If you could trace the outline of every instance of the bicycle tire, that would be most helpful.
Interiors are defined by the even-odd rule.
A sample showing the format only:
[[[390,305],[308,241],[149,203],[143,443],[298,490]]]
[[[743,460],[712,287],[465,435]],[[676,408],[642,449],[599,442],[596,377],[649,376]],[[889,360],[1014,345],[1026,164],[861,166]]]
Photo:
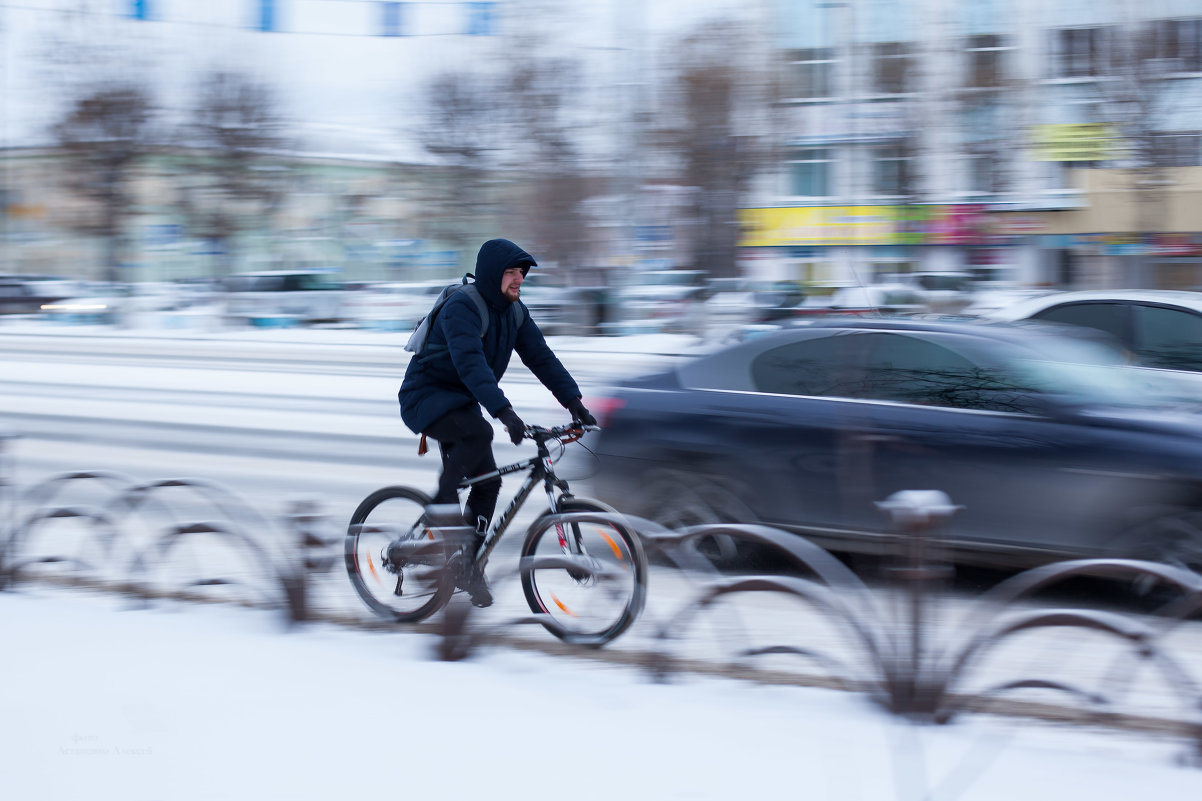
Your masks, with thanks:
[[[538,517],[529,528],[521,550],[521,584],[529,607],[533,612],[547,615],[553,622],[543,624],[552,634],[569,643],[600,647],[626,631],[642,611],[646,599],[648,571],[647,561],[637,534],[625,524],[586,522],[563,525],[565,536],[583,538],[591,576],[575,576],[564,566],[537,568],[537,556],[564,555],[556,525],[548,521],[551,514],[548,510]],[[586,512],[617,514],[611,507],[590,499],[574,498],[561,503],[561,513]]]
[[[426,493],[408,487],[392,486],[374,491],[358,505],[350,520],[344,546],[345,565],[352,586],[371,611],[383,619],[400,623],[413,623],[427,618],[447,603],[454,590],[452,573],[444,568],[451,551],[448,544],[437,538],[435,531],[421,526],[422,514],[432,500]],[[411,546],[414,556],[403,565],[391,565],[383,554],[389,545],[398,540]],[[397,595],[395,590],[403,584],[402,595]]]

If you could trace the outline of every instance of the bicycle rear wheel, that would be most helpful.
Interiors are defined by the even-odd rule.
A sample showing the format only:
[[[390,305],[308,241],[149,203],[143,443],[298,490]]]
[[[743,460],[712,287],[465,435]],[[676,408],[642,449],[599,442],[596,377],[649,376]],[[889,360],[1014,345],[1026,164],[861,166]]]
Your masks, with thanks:
[[[406,487],[393,486],[377,490],[362,501],[352,516],[345,540],[345,564],[352,586],[370,609],[381,618],[401,623],[417,622],[431,615],[446,603],[453,591],[452,571],[444,570],[451,550],[435,529],[424,526],[424,509],[432,500],[425,493]]]
[[[551,619],[544,627],[566,642],[599,647],[623,633],[637,618],[646,600],[647,562],[637,535],[625,525],[614,521],[555,523],[549,512],[536,519],[529,529],[521,551],[521,582],[526,599],[532,611],[548,615]],[[574,498],[560,503],[560,513],[617,513],[612,508],[591,500]]]

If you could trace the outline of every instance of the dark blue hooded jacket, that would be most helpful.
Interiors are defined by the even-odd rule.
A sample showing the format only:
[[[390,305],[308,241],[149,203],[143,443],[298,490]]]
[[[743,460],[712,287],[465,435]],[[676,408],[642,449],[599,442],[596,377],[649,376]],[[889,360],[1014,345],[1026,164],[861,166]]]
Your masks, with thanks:
[[[458,408],[479,404],[494,417],[510,404],[498,384],[515,349],[523,362],[564,407],[581,394],[577,385],[547,344],[543,335],[526,310],[520,326],[515,326],[509,307],[511,303],[500,291],[502,275],[507,268],[518,266],[528,268],[536,265],[535,259],[512,242],[501,238],[485,242],[476,257],[475,282],[487,305],[490,321],[484,336],[480,335],[480,316],[476,304],[461,292],[451,296],[438,314],[429,334],[428,345],[446,345],[447,349],[423,359],[416,355],[411,359],[398,394],[403,422],[415,433],[426,431],[437,419]]]

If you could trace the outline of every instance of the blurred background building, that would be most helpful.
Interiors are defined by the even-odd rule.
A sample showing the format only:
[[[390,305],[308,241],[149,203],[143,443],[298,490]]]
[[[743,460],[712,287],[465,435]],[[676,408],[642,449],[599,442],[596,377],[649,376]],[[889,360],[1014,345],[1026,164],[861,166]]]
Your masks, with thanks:
[[[870,280],[882,274],[917,270],[960,270],[1026,284],[1198,288],[1202,223],[1202,6],[1190,0],[1065,0],[1051,4],[1029,0],[855,0],[843,2],[808,1],[782,4],[779,19],[789,119],[781,168],[759,185],[761,207],[745,209],[746,246],[776,274],[808,280]]]
[[[533,0],[413,3],[366,0],[160,0],[0,0],[0,271],[131,282],[219,276],[252,269],[322,268],[349,282],[439,279],[469,267],[479,242],[494,235],[511,236],[537,254],[556,284],[597,286],[621,283],[630,272],[679,269],[818,287],[883,281],[893,274],[936,270],[1025,285],[1199,288],[1202,250],[1202,10],[1197,0],[761,0],[749,3],[613,0],[579,5]]]

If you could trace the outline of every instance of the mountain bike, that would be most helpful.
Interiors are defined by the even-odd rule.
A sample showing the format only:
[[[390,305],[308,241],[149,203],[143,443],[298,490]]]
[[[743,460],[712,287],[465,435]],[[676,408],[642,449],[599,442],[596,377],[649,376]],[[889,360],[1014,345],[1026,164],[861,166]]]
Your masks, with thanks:
[[[461,481],[461,491],[481,482],[524,471],[528,474],[505,510],[495,520],[475,554],[466,553],[472,530],[440,521],[429,495],[411,487],[391,486],[376,490],[362,501],[352,516],[345,541],[345,563],[352,585],[369,608],[383,619],[404,623],[417,622],[433,614],[450,602],[464,559],[473,559],[481,572],[514,517],[540,482],[544,487],[550,507],[530,525],[520,551],[518,570],[526,602],[551,634],[571,643],[600,646],[617,637],[635,621],[645,602],[648,567],[640,539],[615,510],[603,503],[571,495],[568,482],[556,475],[554,465],[569,443],[578,441],[587,429],[577,424],[553,428],[527,426],[524,434],[536,444],[536,456]]]

